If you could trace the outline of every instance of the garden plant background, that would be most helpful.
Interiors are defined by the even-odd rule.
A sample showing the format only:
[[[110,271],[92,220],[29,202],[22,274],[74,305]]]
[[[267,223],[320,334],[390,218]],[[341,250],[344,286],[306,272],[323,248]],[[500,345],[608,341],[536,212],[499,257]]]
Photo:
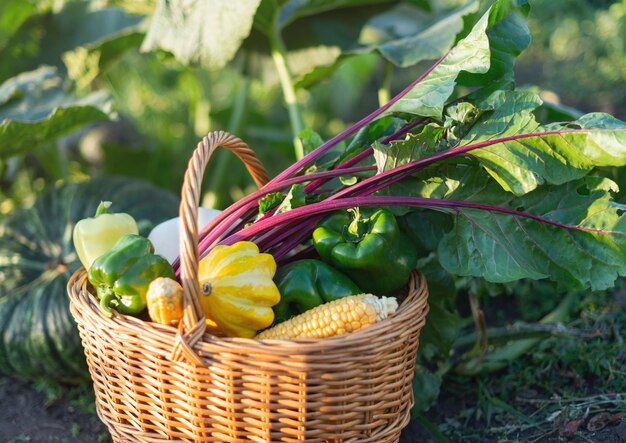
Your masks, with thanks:
[[[50,250],[28,251],[27,240],[17,266],[14,249],[0,238],[0,329],[17,281],[29,281],[17,288],[33,303],[22,324],[32,325],[49,313],[51,303],[65,303],[63,285],[70,270],[48,258],[62,249],[64,257],[72,254],[67,230],[76,209],[63,199],[81,199],[86,209],[107,194],[144,220],[143,230],[177,212],[176,199],[191,151],[207,131],[225,129],[247,141],[274,176],[320,140],[326,140],[388,101],[469,32],[491,2],[456,0],[376,1],[372,0],[282,1],[234,0],[219,9],[211,2],[119,0],[66,1],[4,0],[0,5],[0,218],[4,234],[17,215],[25,225],[24,237],[48,237]],[[415,421],[402,438],[429,438],[435,441],[626,441],[626,343],[626,283],[606,291],[566,291],[547,281],[524,281],[500,285],[473,278],[454,278],[433,271],[431,327],[423,338],[415,381]],[[572,120],[587,112],[601,111],[626,120],[626,1],[522,1],[497,2],[518,11],[520,35],[510,36],[521,52],[514,71],[517,85],[540,94],[545,103],[536,113],[539,121]],[[76,384],[81,365],[58,352],[43,365],[52,372],[62,373],[69,365],[71,377],[37,377],[40,367],[20,358],[29,382],[14,386],[8,360],[17,331],[0,331],[0,370],[11,374],[0,383],[3,392],[36,402],[40,391],[50,405],[42,414],[55,414],[64,428],[44,434],[53,441],[93,441],[93,428],[104,442],[107,438],[94,416],[88,384]],[[255,189],[244,168],[228,153],[218,151],[205,176],[202,206],[222,208]],[[613,200],[625,205],[626,175],[622,169],[608,167],[599,172],[621,185]],[[40,361],[58,323],[41,329],[50,338],[27,346]],[[20,212],[47,198],[45,220],[19,216]],[[42,441],[27,427],[13,430],[10,441]],[[67,414],[67,408],[86,412],[78,418]],[[62,189],[50,204],[49,191]],[[531,43],[524,33],[526,13]],[[28,275],[38,275],[47,270],[43,278],[28,280]],[[423,266],[435,268],[432,259]]]

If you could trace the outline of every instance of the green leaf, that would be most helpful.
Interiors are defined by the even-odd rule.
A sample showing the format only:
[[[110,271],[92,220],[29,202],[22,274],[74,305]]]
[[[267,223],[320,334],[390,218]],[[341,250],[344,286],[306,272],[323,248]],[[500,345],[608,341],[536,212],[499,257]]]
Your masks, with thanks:
[[[397,66],[406,67],[415,65],[421,61],[438,59],[450,49],[463,28],[463,20],[478,9],[478,1],[470,0],[458,6],[459,2],[436,9],[432,12],[415,2],[405,2],[378,12],[372,8],[365,10],[365,8],[334,11],[330,14],[315,17],[316,22],[310,25],[304,20],[297,21],[297,25],[306,27],[308,36],[340,50],[333,60],[311,66],[308,71],[299,71],[298,86],[306,88],[328,77],[342,64],[350,58],[364,54],[376,52]],[[291,35],[289,26],[285,31],[286,40]]]
[[[276,210],[276,213],[281,213],[286,212],[292,209],[306,205],[306,195],[304,191],[304,186],[301,184],[294,184],[289,191],[280,205]]]
[[[476,74],[464,72],[459,75],[458,83],[467,86],[481,86],[498,81],[514,81],[513,67],[517,58],[529,45],[531,40],[527,22],[529,7],[526,0],[502,0],[495,3],[489,14],[489,24],[487,34],[490,44],[490,68],[486,73]]]
[[[385,58],[397,66],[402,67],[412,66],[424,60],[436,60],[445,54],[453,45],[457,36],[463,29],[463,18],[467,15],[477,11],[480,2],[474,0],[470,0],[463,5],[443,15],[427,14],[417,8],[406,5],[401,5],[387,13],[379,15],[370,21],[367,31],[381,35],[379,38],[387,40],[377,44],[371,40],[370,45],[370,50],[376,50]],[[400,28],[400,32],[389,39],[389,29]]]
[[[179,0],[159,0],[146,37],[140,49],[145,52],[160,49],[171,52],[177,59],[187,64],[201,63],[211,69],[221,69],[232,59],[246,37],[250,34],[256,10],[262,0],[234,0],[216,5],[211,2]]]
[[[111,35],[137,28],[145,17],[130,14],[121,9],[112,7],[96,8],[92,2],[71,2],[63,3],[62,8],[51,10],[42,6],[24,22],[5,45],[0,44],[0,57],[4,62],[0,67],[0,79],[8,78],[24,71],[32,70],[42,65],[51,65],[62,68],[61,58],[64,53],[85,45],[89,45],[95,42],[101,41]]]
[[[398,66],[411,66],[422,60],[439,58],[451,47],[463,27],[463,19],[478,9],[478,1],[470,0],[455,9],[450,8],[459,5],[448,5],[433,12],[427,12],[424,7],[413,2],[400,2],[389,0],[293,0],[285,2],[262,1],[255,17],[255,29],[267,37],[279,32],[289,52],[287,58],[292,71],[298,78],[298,87],[306,88],[328,77],[349,58],[369,53],[377,52]],[[248,39],[243,47],[266,54],[269,49],[258,43],[258,37]],[[392,3],[398,4],[390,10]]]
[[[484,203],[518,211],[518,216],[486,209],[458,208],[455,227],[445,235],[438,247],[440,262],[451,274],[482,277],[491,282],[507,282],[524,278],[539,279],[548,277],[564,289],[585,289],[601,290],[611,287],[618,276],[626,274],[626,220],[621,209],[611,201],[611,192],[616,191],[616,185],[609,180],[590,176],[558,186],[545,186],[518,199],[505,192],[484,174],[473,172],[462,179],[462,185],[449,195],[450,199]],[[521,215],[530,214],[543,218],[548,224]],[[567,225],[577,228],[563,228],[555,224]]]
[[[78,89],[86,89],[97,77],[101,73],[109,67],[127,51],[130,49],[139,47],[144,37],[144,33],[132,26],[121,31],[108,36],[96,42],[85,45],[63,54],[63,60],[67,68],[69,77],[76,82]]]
[[[543,124],[551,122],[559,121],[561,122],[575,120],[583,116],[585,114],[581,111],[576,109],[559,103],[555,103],[544,100],[542,106],[535,111],[535,114],[538,121]]]
[[[432,123],[424,126],[419,133],[409,133],[404,140],[391,142],[387,145],[383,145],[379,143],[374,144],[374,156],[377,166],[379,172],[386,171],[436,152],[446,146],[444,135],[444,128],[437,124]]]
[[[541,103],[540,99],[530,91],[497,91],[483,104],[484,108],[491,107],[492,111],[478,120],[474,127],[458,145],[464,149],[479,147],[470,151],[504,189],[517,195],[522,195],[533,190],[543,183],[560,184],[583,177],[592,169],[599,166],[621,166],[626,164],[626,124],[606,114],[598,113],[586,115],[573,122],[551,124],[540,126],[535,120],[533,112]]]
[[[407,213],[397,218],[399,224],[401,228],[409,237],[417,249],[420,256],[428,256],[430,252],[436,250],[437,246],[444,235],[452,229],[453,221],[450,214],[434,211],[411,208]]]
[[[10,38],[28,18],[37,12],[39,2],[35,0],[3,0],[0,4],[0,47],[4,46],[5,42],[8,42]]]
[[[259,202],[259,217],[267,213],[282,203],[285,198],[284,194],[280,192],[273,192],[275,193],[270,193],[264,196]]]
[[[326,12],[340,9],[371,5],[391,3],[395,0],[288,0],[282,5],[278,13],[276,23],[278,30],[281,30],[298,19],[319,14]],[[271,3],[266,1],[265,3]]]
[[[56,73],[56,68],[45,66],[36,70],[18,75],[0,85],[0,159],[30,150],[93,121],[108,119],[109,97],[105,92],[95,92],[83,98],[73,97],[65,93],[62,87],[62,80]]]
[[[442,380],[441,376],[429,371],[421,365],[416,365],[412,386],[415,403],[411,411],[412,418],[420,413],[429,409],[439,397]]]
[[[420,346],[418,350],[418,361],[422,363],[447,360],[452,347],[460,332],[460,316],[455,306],[457,293],[453,277],[441,267],[434,253],[424,259],[420,260],[417,266],[425,275],[429,289],[429,310],[426,323],[420,334]]]
[[[299,137],[301,141],[303,146],[303,150],[305,155],[311,152],[323,144],[325,142],[322,138],[317,132],[310,128],[305,128],[300,132]]]
[[[436,118],[441,117],[445,103],[451,95],[456,84],[456,78],[462,70],[475,73],[482,73],[487,72],[490,66],[490,58],[489,41],[486,34],[489,14],[485,14],[476,24],[468,36],[463,39],[441,60],[435,65],[431,71],[381,115],[385,115],[395,112],[405,112],[426,117],[430,116]]]
[[[263,0],[260,5],[254,19],[254,29],[242,46],[242,57],[247,71],[265,79],[278,80],[270,77],[275,68],[271,53],[269,41],[279,36],[287,51],[286,58],[291,72],[299,87],[309,87],[332,74],[342,61],[348,59],[341,54],[357,49],[360,36],[370,18],[388,9],[388,4],[398,0],[338,0],[324,1],[309,0],[283,1]]]
[[[374,144],[377,139],[387,136],[399,129],[403,121],[390,116],[373,122],[361,129],[357,133],[347,146],[342,142],[334,146],[316,159],[311,166],[307,167],[307,173],[311,173],[317,171],[327,170],[351,158],[363,150]],[[303,132],[303,141],[310,145],[310,148],[319,147],[321,139],[314,136],[312,131],[309,135],[307,128]],[[318,142],[318,146],[313,146]]]

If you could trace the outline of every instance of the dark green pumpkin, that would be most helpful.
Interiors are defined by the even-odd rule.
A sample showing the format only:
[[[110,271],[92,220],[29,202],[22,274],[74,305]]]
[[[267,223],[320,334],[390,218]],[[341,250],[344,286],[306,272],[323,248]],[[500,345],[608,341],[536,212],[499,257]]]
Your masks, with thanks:
[[[109,212],[127,212],[137,220],[141,235],[147,235],[153,226],[178,214],[179,198],[142,180],[109,177],[76,184],[68,184],[52,190],[39,197],[31,209],[17,211],[5,219],[0,227],[0,372],[31,380],[50,378],[61,380],[79,379],[87,375],[86,364],[76,325],[70,313],[66,285],[73,272],[81,266],[72,244],[72,230],[77,221],[92,216],[101,200],[113,201]]]

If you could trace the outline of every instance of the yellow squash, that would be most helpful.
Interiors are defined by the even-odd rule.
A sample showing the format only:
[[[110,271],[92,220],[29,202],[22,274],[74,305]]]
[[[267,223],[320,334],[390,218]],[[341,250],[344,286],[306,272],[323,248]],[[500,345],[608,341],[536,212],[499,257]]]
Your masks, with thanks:
[[[274,318],[272,307],[280,301],[280,294],[273,280],[277,265],[272,255],[260,252],[255,243],[242,241],[229,246],[217,246],[199,262],[199,281],[202,292],[200,303],[206,316],[207,332],[216,335],[234,337],[254,337],[258,331],[271,325]]]
[[[146,296],[146,302],[150,319],[158,324],[176,326],[183,317],[184,309],[184,300],[183,289],[177,281],[167,277],[158,277],[150,283]]]

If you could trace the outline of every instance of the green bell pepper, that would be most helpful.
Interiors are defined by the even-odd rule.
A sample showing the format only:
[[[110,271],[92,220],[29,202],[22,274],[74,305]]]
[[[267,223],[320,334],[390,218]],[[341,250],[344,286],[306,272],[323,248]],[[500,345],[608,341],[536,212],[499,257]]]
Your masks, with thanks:
[[[407,284],[410,273],[416,265],[417,255],[412,243],[399,228],[395,216],[387,209],[378,209],[365,218],[358,208],[345,211],[336,212],[321,220],[312,235],[315,248],[321,258],[332,266],[345,273],[365,292],[369,292],[379,295],[388,294],[400,289]]]
[[[281,295],[280,302],[273,307],[275,318],[275,323],[279,323],[324,303],[332,301],[346,296],[359,294],[362,292],[356,284],[343,274],[322,261],[311,259],[303,259],[288,264],[278,269],[274,279]]]
[[[129,234],[120,238],[110,250],[96,259],[88,271],[88,280],[95,288],[100,301],[100,306],[105,315],[111,316],[111,307],[124,314],[138,314],[146,308],[146,295],[150,282],[159,277],[166,277],[175,278],[173,268],[165,258],[154,254],[153,246],[148,239],[134,234]]]

